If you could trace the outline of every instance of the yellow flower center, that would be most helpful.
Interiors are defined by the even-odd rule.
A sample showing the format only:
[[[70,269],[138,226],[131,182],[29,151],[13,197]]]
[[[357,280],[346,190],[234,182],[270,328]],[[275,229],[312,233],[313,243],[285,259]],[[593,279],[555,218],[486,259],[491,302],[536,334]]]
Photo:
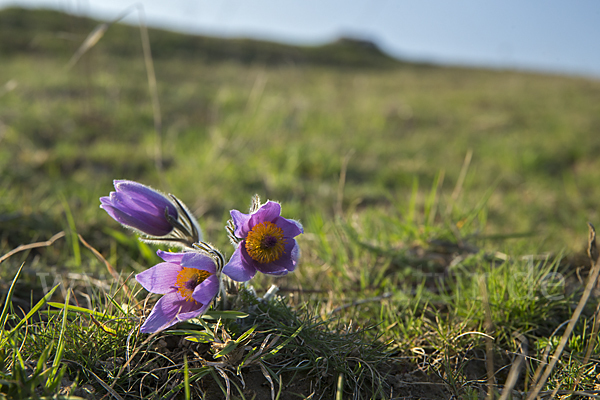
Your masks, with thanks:
[[[252,259],[260,263],[269,263],[278,260],[282,255],[284,253],[286,241],[283,236],[284,235],[283,230],[271,222],[262,222],[262,223],[255,225],[248,234],[246,239],[245,248]]]
[[[174,285],[178,290],[181,296],[187,301],[191,301],[196,302],[192,296],[195,288],[212,274],[207,271],[194,268],[184,267],[177,276],[176,284]]]

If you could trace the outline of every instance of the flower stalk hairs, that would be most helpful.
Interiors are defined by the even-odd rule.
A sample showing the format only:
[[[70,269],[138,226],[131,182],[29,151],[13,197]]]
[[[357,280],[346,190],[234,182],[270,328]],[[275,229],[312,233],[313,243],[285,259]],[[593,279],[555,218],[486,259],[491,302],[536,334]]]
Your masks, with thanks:
[[[257,272],[279,276],[295,270],[299,256],[299,248],[295,238],[304,231],[298,222],[281,217],[281,205],[270,200],[261,205],[258,196],[254,196],[249,215],[233,209],[226,231],[236,248],[227,265],[221,252],[210,244],[203,241],[199,224],[185,205],[173,195],[165,195],[147,186],[129,180],[114,180],[115,191],[108,196],[100,198],[102,208],[116,221],[140,234],[140,240],[152,243],[161,243],[180,248],[183,252],[167,252],[160,250],[156,253],[164,261],[136,275],[136,280],[149,292],[163,295],[157,302],[140,329],[143,334],[161,331],[179,322],[198,317],[207,311],[219,293],[225,298],[222,273],[235,281],[242,282],[249,281]]]

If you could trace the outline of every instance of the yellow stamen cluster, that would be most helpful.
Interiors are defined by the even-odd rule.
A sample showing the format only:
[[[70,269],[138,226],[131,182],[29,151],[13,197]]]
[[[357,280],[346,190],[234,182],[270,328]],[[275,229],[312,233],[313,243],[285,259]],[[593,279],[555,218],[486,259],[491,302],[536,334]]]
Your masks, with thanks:
[[[201,270],[194,268],[184,267],[178,274],[175,286],[178,290],[181,296],[187,301],[191,301],[196,302],[192,296],[195,288],[212,274],[207,271]]]
[[[284,238],[283,230],[271,222],[263,222],[254,226],[247,236],[245,246],[246,250],[252,259],[260,263],[268,263],[276,261],[281,257],[285,250],[286,241]]]

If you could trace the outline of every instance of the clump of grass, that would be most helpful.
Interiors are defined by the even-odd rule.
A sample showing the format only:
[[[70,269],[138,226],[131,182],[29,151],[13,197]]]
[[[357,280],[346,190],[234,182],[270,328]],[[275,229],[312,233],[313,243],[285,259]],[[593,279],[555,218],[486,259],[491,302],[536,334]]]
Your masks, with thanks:
[[[247,314],[210,314],[157,335],[143,336],[137,331],[145,300],[137,295],[135,287],[116,276],[112,283],[89,290],[75,287],[67,291],[64,303],[49,302],[50,293],[20,320],[10,308],[17,277],[10,287],[3,316],[15,326],[2,334],[12,339],[3,346],[5,393],[16,390],[76,393],[107,393],[115,397],[134,392],[145,398],[159,398],[189,391],[190,395],[205,396],[216,391],[225,397],[284,396],[291,393],[324,397],[352,395],[357,398],[388,398],[407,386],[417,390],[438,384],[437,395],[471,396],[478,392],[502,391],[514,355],[522,351],[523,343],[528,343],[531,358],[525,364],[531,368],[511,387],[526,393],[538,382],[544,390],[563,390],[565,384],[574,390],[588,390],[592,387],[593,361],[600,347],[589,338],[598,332],[598,325],[588,309],[581,322],[569,328],[566,352],[560,355],[556,332],[570,320],[573,300],[565,290],[568,279],[560,279],[560,259],[542,260],[489,254],[484,251],[457,253],[434,276],[408,279],[393,268],[400,253],[380,244],[394,241],[380,232],[372,243],[362,243],[358,232],[370,237],[364,226],[355,224],[353,233],[340,221],[315,230],[314,238],[329,238],[317,246],[337,273],[327,279],[329,298],[319,294],[260,300],[247,289],[242,289],[234,306]],[[551,350],[558,353],[565,364],[549,370],[546,384],[534,372],[538,360],[548,359]],[[65,379],[60,386],[46,381],[60,372]],[[333,292],[336,287],[351,287],[352,293]],[[369,214],[370,230],[381,225]],[[92,262],[85,252],[81,254],[83,266]],[[309,252],[307,262],[316,262],[315,254]],[[421,382],[413,377],[417,370],[422,372]],[[41,361],[46,367],[27,368]],[[52,307],[46,311],[39,311],[46,302]],[[395,221],[386,216],[385,224],[392,225]],[[430,232],[444,233],[440,227]],[[368,271],[360,265],[372,266]]]
[[[215,320],[214,313],[182,325],[179,329],[149,336],[145,338],[138,333],[139,323],[135,311],[138,304],[133,298],[100,291],[94,309],[70,305],[68,293],[64,304],[50,302],[52,309],[39,311],[52,292],[30,312],[39,316],[39,323],[24,319],[6,334],[13,346],[2,346],[4,365],[2,372],[6,379],[1,393],[33,396],[37,393],[82,393],[83,387],[87,393],[108,393],[117,398],[136,391],[140,396],[158,398],[191,389],[202,396],[216,387],[225,388],[223,396],[244,396],[248,373],[255,381],[260,374],[270,385],[273,397],[277,385],[279,393],[287,388],[304,396],[331,397],[338,391],[352,393],[357,398],[371,398],[375,393],[384,398],[386,391],[384,364],[390,360],[383,344],[367,338],[364,330],[323,321],[307,310],[296,312],[280,299],[264,302],[255,300],[249,315],[220,313],[219,317],[247,316],[251,326],[245,320]],[[60,383],[63,377],[68,377],[69,388]],[[37,364],[35,371],[27,371],[26,365]],[[191,375],[183,375],[184,363]],[[341,376],[345,385],[337,384]],[[260,385],[253,384],[254,390],[259,390]],[[3,319],[9,314],[6,306]],[[11,288],[15,287],[17,275]]]
[[[482,243],[479,212],[485,214],[485,203],[465,214],[447,213],[451,209],[443,204],[422,208],[438,215],[430,221],[426,214],[413,213],[415,201],[410,200],[406,209],[402,204],[396,207],[404,212],[361,210],[348,211],[349,220],[327,225],[317,219],[312,226],[322,234],[314,238],[316,251],[334,273],[331,287],[354,287],[358,300],[351,298],[349,304],[332,310],[358,322],[371,320],[376,315],[381,326],[378,331],[402,357],[408,358],[445,384],[449,391],[459,397],[473,395],[473,389],[490,392],[489,384],[501,388],[516,354],[527,344],[536,346],[537,357],[541,357],[539,346],[545,346],[546,338],[553,337],[557,326],[564,326],[572,317],[574,303],[581,293],[571,271],[560,255],[534,255],[512,256],[498,251],[492,252],[473,245],[471,241]],[[592,351],[594,344],[590,336],[585,334],[589,322],[576,329],[569,356],[579,360],[566,362],[581,373],[578,383],[585,381],[590,372],[583,373],[576,365],[586,362],[582,354],[576,355],[576,344],[583,342]],[[523,392],[531,388],[527,382],[538,379],[530,372],[519,387]],[[342,303],[346,297],[342,292],[335,300]],[[419,215],[419,221],[414,221],[412,215]],[[571,375],[572,382],[578,379],[576,375]],[[586,316],[592,312],[588,306]],[[439,196],[430,194],[429,199]]]

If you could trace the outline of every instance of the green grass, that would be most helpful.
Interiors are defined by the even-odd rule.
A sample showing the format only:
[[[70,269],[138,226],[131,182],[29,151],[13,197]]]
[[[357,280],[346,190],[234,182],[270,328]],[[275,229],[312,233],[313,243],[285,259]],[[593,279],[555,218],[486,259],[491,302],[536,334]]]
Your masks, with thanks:
[[[398,398],[409,392],[417,398],[471,398],[504,391],[511,367],[525,352],[524,367],[512,389],[522,394],[533,390],[536,370],[558,347],[589,274],[587,221],[599,224],[600,174],[600,82],[582,78],[414,64],[396,61],[361,43],[344,41],[312,49],[250,41],[201,38],[149,30],[163,128],[158,141],[138,27],[113,25],[71,70],[65,66],[97,22],[49,11],[0,10],[2,73],[0,77],[0,257],[23,245],[44,241],[63,230],[64,238],[14,253],[0,263],[0,291],[4,299],[0,353],[0,397],[50,397],[60,394],[93,398],[230,398]],[[281,296],[264,303],[247,294],[229,300],[249,317],[238,320],[199,320],[155,336],[141,335],[136,328],[155,300],[131,276],[159,262],[154,246],[142,244],[99,209],[99,198],[112,191],[112,179],[133,179],[179,196],[198,218],[208,240],[230,256],[233,250],[223,229],[231,208],[245,211],[253,194],[282,202],[283,216],[302,221],[306,232],[299,239],[303,257],[297,270],[284,278],[258,276],[251,282],[260,297],[275,283]],[[543,390],[567,398],[570,390],[596,394],[599,357],[597,299],[591,296]],[[78,239],[79,234],[121,274],[114,280],[103,262]],[[43,291],[61,283],[50,299]]]

